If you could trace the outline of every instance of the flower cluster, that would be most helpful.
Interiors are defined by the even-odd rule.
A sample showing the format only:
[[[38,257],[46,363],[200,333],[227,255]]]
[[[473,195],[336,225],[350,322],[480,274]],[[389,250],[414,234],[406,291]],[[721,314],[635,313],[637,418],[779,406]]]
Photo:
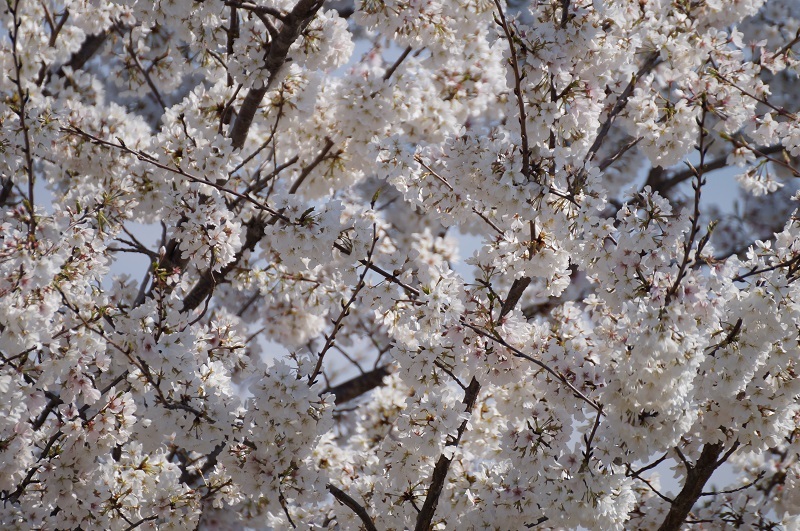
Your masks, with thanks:
[[[0,16],[0,493],[0,527],[56,529],[680,529],[691,527],[797,528],[800,524],[800,215],[800,105],[796,96],[800,43],[800,3],[796,0],[641,0],[504,2],[500,0],[91,0],[8,0]]]

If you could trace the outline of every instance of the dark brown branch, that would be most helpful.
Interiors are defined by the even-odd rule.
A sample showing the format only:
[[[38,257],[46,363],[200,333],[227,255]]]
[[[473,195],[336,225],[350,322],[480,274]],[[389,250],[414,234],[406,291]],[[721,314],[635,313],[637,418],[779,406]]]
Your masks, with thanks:
[[[240,36],[240,29],[239,18],[236,6],[230,6],[229,13],[229,25],[226,29],[227,38],[226,49],[226,57],[228,61],[233,57],[235,48],[235,42]],[[240,83],[233,96],[226,105],[221,115],[219,133],[222,133],[222,126],[229,124],[233,109],[232,104],[242,86]],[[233,77],[228,70],[227,81],[227,86],[233,86],[234,82]],[[228,69],[227,62],[224,68]]]
[[[641,141],[641,137],[639,137],[622,146],[618,151],[600,163],[599,168],[602,171],[606,170],[609,167],[620,158],[629,150],[635,146]]]
[[[284,104],[279,105],[277,114],[275,121],[267,138],[262,143],[262,144],[246,157],[232,170],[228,174],[230,177],[242,168],[264,150],[268,145],[274,141],[277,130],[284,111]],[[271,155],[266,158],[273,159],[274,151],[274,147]],[[261,168],[256,170],[256,175],[260,174]],[[232,106],[232,99],[228,104]],[[297,155],[294,160],[298,160]],[[238,88],[242,88],[240,84]]]
[[[755,267],[746,273],[738,275],[732,279],[735,282],[740,282],[752,276],[776,270],[785,267],[787,268],[787,278],[792,281],[794,277],[800,270],[800,253],[787,260],[770,266],[759,269]]]
[[[0,187],[0,206],[5,206],[11,196],[11,193],[13,189],[13,181],[10,177],[0,176],[0,181],[2,184]]]
[[[108,36],[112,31],[127,28],[127,26],[119,23],[115,23],[109,28],[104,30],[99,33],[87,36],[78,51],[72,54],[68,61],[61,66],[54,72],[51,69],[44,78],[44,82],[49,82],[53,75],[60,78],[65,75],[64,70],[67,67],[74,71],[82,69],[87,62],[97,53],[106,41]]]
[[[560,25],[561,29],[566,29],[569,19],[568,15],[569,15],[570,0],[561,0],[561,18]]]
[[[91,35],[86,38],[78,51],[74,53],[64,65],[74,70],[82,69],[85,64],[93,57],[106,41],[109,33],[107,30],[100,33]],[[63,75],[63,66],[57,71],[57,75]]]
[[[724,461],[718,460],[723,450],[723,443],[705,444],[702,451],[696,463],[692,464],[687,463],[687,471],[686,480],[680,493],[675,497],[670,510],[659,528],[659,531],[679,531],[690,513],[693,506],[702,494],[702,489],[715,471]],[[739,444],[734,444],[732,451],[737,448]],[[725,455],[730,455],[730,452]]]
[[[281,19],[283,23],[278,33],[270,43],[268,52],[262,69],[267,74],[262,86],[251,88],[245,97],[235,122],[229,133],[234,148],[239,150],[243,147],[256,113],[265,95],[276,78],[278,72],[287,60],[287,56],[290,48],[300,35],[305,26],[313,19],[324,2],[320,0],[300,0],[291,12],[286,15]],[[237,3],[237,7],[243,7],[243,4]]]
[[[666,454],[649,465],[644,466],[638,470],[633,470],[629,464],[626,464],[626,474],[628,477],[632,477],[642,482],[656,495],[666,502],[671,504],[674,500],[666,496],[655,488],[649,480],[641,476],[642,473],[653,468],[654,468],[667,459],[669,454]]]
[[[273,179],[279,175],[282,171],[298,162],[299,158],[296,154],[284,163],[276,166],[269,174],[263,177],[260,176],[258,170],[256,173],[256,180],[249,185],[244,191],[244,195],[251,194],[257,194],[267,187],[271,181]],[[237,207],[240,202],[240,198],[231,203],[230,209],[233,209]]]
[[[653,462],[647,465],[646,465],[635,471],[628,466],[629,475],[635,476],[652,469],[656,467],[667,459],[668,459],[669,453],[664,454],[664,455]]]
[[[309,383],[313,383],[316,379],[322,369],[323,362],[326,354],[333,346],[335,342],[337,333],[341,330],[345,317],[350,313],[350,309],[357,299],[360,292],[366,286],[365,279],[370,267],[365,267],[357,282],[348,301],[342,304],[342,308],[338,316],[333,322],[333,328],[326,338],[325,344],[317,355],[317,361],[314,370],[308,377]],[[376,235],[376,229],[373,225],[373,236],[372,243],[367,255],[366,262],[371,264],[376,244],[380,240]]]
[[[361,520],[367,531],[377,531],[376,527],[366,510],[361,505],[345,492],[331,484],[327,484],[328,491],[338,500],[353,511]]]
[[[776,112],[781,116],[796,122],[798,121],[798,117],[793,113],[781,107],[776,106],[767,100],[766,97],[760,97],[740,87],[736,84],[728,79],[720,73],[718,69],[712,69],[711,72],[713,76],[729,85],[750,98],[768,107]]]
[[[426,498],[417,518],[415,531],[430,531],[433,519],[440,496],[443,490],[446,478],[452,459],[441,454],[435,466]],[[471,413],[481,388],[480,383],[473,377],[465,393],[463,402],[466,412]],[[447,442],[446,446],[458,447],[469,421],[465,419],[459,427],[455,438]]]
[[[11,56],[14,70],[14,77],[13,82],[16,88],[16,97],[18,101],[11,105],[12,110],[18,117],[23,138],[24,167],[27,178],[27,196],[24,202],[29,215],[28,224],[28,236],[32,243],[35,238],[36,224],[34,193],[35,184],[34,166],[29,126],[27,120],[27,112],[26,105],[30,98],[29,93],[24,89],[21,77],[22,73],[22,63],[18,51],[20,32],[22,21],[19,16],[20,0],[16,0],[13,4],[13,9],[10,1],[7,8],[12,15],[13,26],[9,31],[9,38],[12,44]]]
[[[731,494],[743,491],[748,489],[756,485],[764,478],[766,474],[766,470],[761,470],[758,474],[756,478],[739,487],[736,488],[718,491],[702,492],[699,496],[717,496],[727,494]]]
[[[512,311],[528,286],[532,281],[530,277],[520,277],[522,278],[515,279],[511,287],[504,303],[501,309],[499,319],[502,319],[506,315]]]
[[[657,174],[653,174],[648,180],[645,186],[650,186],[652,190],[661,194],[690,179],[695,175],[694,171],[690,168],[673,174],[664,179],[660,179]],[[727,167],[727,156],[721,156],[695,169],[707,173]],[[779,144],[752,148],[753,153],[760,153],[766,156],[784,151],[784,147]]]
[[[322,150],[308,166],[304,167],[300,174],[291,187],[288,194],[295,194],[299,188],[311,172],[323,161],[334,144],[330,139],[326,138],[325,144]]]
[[[371,270],[377,273],[384,278],[389,281],[396,284],[405,290],[408,295],[416,297],[420,296],[420,291],[406,284],[395,275],[392,274],[379,267],[364,260],[359,260],[359,263],[366,266]],[[343,246],[337,242],[334,245],[335,248],[344,253],[349,254],[348,250]]]
[[[237,267],[246,252],[252,251],[264,235],[264,230],[268,225],[272,225],[281,220],[288,223],[293,222],[282,213],[269,209],[273,213],[268,222],[259,217],[248,222],[244,245],[235,255],[232,261],[225,266],[215,275],[211,269],[205,271],[191,291],[184,300],[183,312],[192,311],[210,295],[217,283],[223,281],[230,272]],[[329,139],[323,152],[301,171],[300,175],[291,188],[290,192],[294,193],[312,169],[324,160],[324,156],[333,144]],[[249,197],[234,193],[241,198],[253,202]],[[368,267],[375,269],[369,263]]]
[[[289,223],[293,222],[278,211],[268,220],[259,217],[253,219],[246,224],[247,229],[244,243],[241,249],[236,254],[231,262],[225,266],[217,273],[213,275],[207,270],[184,300],[182,312],[188,312],[193,310],[202,303],[217,283],[225,279],[230,272],[237,267],[246,252],[252,251],[264,235],[264,229],[280,220]],[[401,287],[410,295],[419,296],[418,290],[404,283],[394,275],[374,264],[362,259],[358,262]],[[343,252],[348,253],[347,249],[337,242],[334,247]]]
[[[185,171],[178,167],[172,167],[161,163],[153,156],[141,150],[135,150],[128,147],[119,139],[117,144],[100,138],[84,131],[74,126],[59,129],[65,133],[81,136],[93,143],[102,146],[114,148],[134,156],[141,161],[163,170],[180,175],[195,183],[207,185],[216,189],[224,194],[228,194],[237,197],[237,201],[245,201],[250,203],[256,208],[267,212],[285,221],[290,221],[280,213],[247,195],[225,187],[221,184],[199,177]]]
[[[426,169],[429,174],[433,176],[446,187],[451,192],[455,192],[454,187],[443,177],[433,169],[419,155],[415,155],[413,159]],[[472,211],[477,215],[501,236],[504,235],[504,231],[502,230],[483,213],[473,206]]]
[[[384,365],[355,377],[341,384],[325,389],[322,393],[333,393],[335,404],[339,405],[359,397],[376,388],[383,385],[383,379],[391,374],[390,365]]]
[[[264,237],[264,230],[269,224],[273,223],[278,219],[273,216],[269,222],[260,216],[252,219],[246,224],[246,232],[244,242],[241,248],[235,255],[232,261],[221,268],[219,272],[215,274],[210,270],[204,272],[189,294],[184,298],[182,312],[190,312],[197,308],[207,297],[213,290],[217,283],[223,280],[232,270],[236,268],[246,253],[253,251],[258,243]]]
[[[521,140],[521,150],[523,167],[522,171],[524,176],[529,179],[532,179],[530,164],[530,151],[527,133],[526,118],[526,110],[522,92],[522,77],[519,66],[513,34],[507,22],[502,5],[499,0],[495,0],[495,4],[498,10],[499,18],[495,18],[496,23],[502,28],[509,46],[510,52],[510,65],[513,71],[515,84],[514,89],[514,93],[516,97],[519,110],[519,120]]]
[[[225,5],[234,8],[238,8],[255,13],[272,16],[280,20],[285,20],[286,14],[277,9],[268,6],[260,5],[250,2],[231,0],[225,0]]]
[[[800,42],[800,28],[796,32],[796,33],[794,38],[780,49],[775,55],[786,55],[793,46]],[[761,58],[759,58],[760,63]]]
[[[389,80],[393,74],[402,63],[412,51],[412,46],[408,46],[401,55],[389,69],[384,73],[383,80],[385,81]]]
[[[143,77],[151,92],[151,94],[160,107],[162,111],[166,109],[167,106],[157,86],[150,75],[150,71],[157,61],[152,61],[150,68],[144,68],[135,51],[132,41],[132,32],[129,36],[129,42],[124,47],[128,53],[136,68]]]
[[[124,530],[126,531],[132,531],[138,527],[150,521],[157,520],[160,516],[154,515],[142,519],[136,522],[128,522],[130,526]]]
[[[639,79],[654,69],[660,63],[660,56],[658,52],[651,52],[647,57],[642,65],[636,73],[632,76],[630,81],[618,98],[616,102],[599,131],[596,138],[587,155],[586,160],[591,160],[597,152],[608,134],[616,118],[625,108],[630,97],[633,93],[636,84]]]
[[[683,256],[675,279],[665,296],[665,306],[668,306],[678,291],[682,281],[686,275],[687,269],[691,260],[690,255],[699,231],[700,203],[702,187],[707,183],[702,169],[705,164],[705,159],[709,145],[705,142],[708,133],[705,128],[705,119],[707,115],[707,107],[704,99],[701,116],[698,121],[699,133],[698,149],[700,158],[698,169],[686,161],[686,165],[694,172],[697,181],[693,183],[694,195],[693,211],[690,218],[691,224],[690,232],[684,243]],[[696,261],[701,251],[702,239],[696,248],[694,260]]]

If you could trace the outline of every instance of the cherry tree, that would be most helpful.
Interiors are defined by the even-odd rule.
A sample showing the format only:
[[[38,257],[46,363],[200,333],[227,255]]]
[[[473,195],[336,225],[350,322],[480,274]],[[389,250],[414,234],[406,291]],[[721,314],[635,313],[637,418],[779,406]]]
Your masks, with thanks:
[[[797,45],[800,41],[800,3],[792,0],[545,0],[509,6],[498,0],[198,0],[5,0],[0,33],[0,206],[0,526],[4,529],[571,529],[800,529],[800,218],[797,213],[800,140]],[[729,204],[709,196],[709,182],[730,182]],[[480,242],[473,254],[458,251],[467,240]],[[143,235],[142,224],[157,235],[153,245]],[[473,275],[453,271],[463,259]]]

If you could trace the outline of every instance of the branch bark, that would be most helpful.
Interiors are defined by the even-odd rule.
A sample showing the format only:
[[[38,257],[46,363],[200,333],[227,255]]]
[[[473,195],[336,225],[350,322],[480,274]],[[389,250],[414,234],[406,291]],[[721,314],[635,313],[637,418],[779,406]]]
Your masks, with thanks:
[[[288,15],[283,18],[281,28],[272,40],[262,69],[267,73],[262,86],[251,88],[245,97],[236,120],[229,133],[234,149],[241,149],[244,145],[256,113],[265,95],[275,80],[280,69],[286,62],[289,49],[307,25],[315,16],[323,4],[323,0],[300,0]]]
[[[506,19],[502,5],[499,0],[494,0],[498,11],[499,18],[495,17],[496,23],[502,28],[509,46],[510,52],[510,56],[509,63],[512,69],[514,76],[515,84],[513,89],[519,110],[519,119],[521,143],[521,150],[523,169],[523,175],[530,180],[532,178],[530,164],[530,151],[527,133],[527,119],[526,108],[522,90],[522,82],[523,76],[520,70],[516,50],[514,36]]]
[[[348,507],[360,518],[367,531],[377,531],[377,529],[366,510],[348,494],[333,485],[328,484],[327,489],[335,498]]]
[[[335,404],[339,405],[354,399],[382,385],[385,377],[391,374],[390,365],[384,365],[362,374],[351,379],[336,386],[327,388],[322,392],[334,394],[334,398]]]
[[[418,514],[415,531],[430,531],[432,522],[444,484],[452,459],[442,454],[439,458],[433,472],[430,486],[422,508]],[[481,387],[480,383],[473,377],[465,393],[463,403],[467,412],[471,412],[474,406]],[[456,437],[445,445],[457,447],[466,429],[468,421],[464,420],[458,429]]]
[[[669,174],[663,179],[659,173],[651,173],[645,186],[650,186],[653,191],[663,194],[678,185],[690,179],[695,175],[694,171],[690,168],[673,174]],[[728,167],[727,159],[727,155],[723,155],[697,168],[697,170],[706,173]],[[766,156],[782,152],[785,148],[781,143],[769,146],[760,146],[753,149]]]
[[[184,298],[182,312],[191,312],[199,306],[213,290],[217,283],[225,279],[232,270],[236,268],[246,253],[254,250],[259,241],[263,238],[265,229],[267,225],[277,220],[274,216],[268,221],[259,216],[247,223],[245,239],[241,249],[236,253],[232,261],[223,267],[216,274],[210,269],[203,272],[200,278],[188,295]]]
[[[694,505],[701,495],[703,488],[714,472],[724,461],[719,459],[723,449],[723,443],[705,444],[700,456],[694,465],[687,464],[687,478],[681,491],[675,498],[667,515],[659,528],[659,531],[679,531]],[[738,445],[734,445],[734,450]],[[725,455],[730,455],[731,451]]]
[[[646,59],[638,71],[632,77],[629,83],[620,95],[611,111],[610,111],[586,157],[587,161],[593,159],[609,132],[616,118],[624,109],[635,88],[637,81],[655,68],[660,62],[660,57],[658,52],[652,52]]]

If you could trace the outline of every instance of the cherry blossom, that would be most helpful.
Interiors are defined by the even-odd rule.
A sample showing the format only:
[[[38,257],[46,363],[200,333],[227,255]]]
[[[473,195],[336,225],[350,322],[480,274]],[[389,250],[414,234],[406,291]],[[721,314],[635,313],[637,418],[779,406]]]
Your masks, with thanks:
[[[797,529],[800,525],[800,215],[800,104],[797,99],[800,4],[794,0],[641,1],[363,0],[8,0],[0,14],[0,396],[0,526],[4,529],[703,529],[714,528]]]

